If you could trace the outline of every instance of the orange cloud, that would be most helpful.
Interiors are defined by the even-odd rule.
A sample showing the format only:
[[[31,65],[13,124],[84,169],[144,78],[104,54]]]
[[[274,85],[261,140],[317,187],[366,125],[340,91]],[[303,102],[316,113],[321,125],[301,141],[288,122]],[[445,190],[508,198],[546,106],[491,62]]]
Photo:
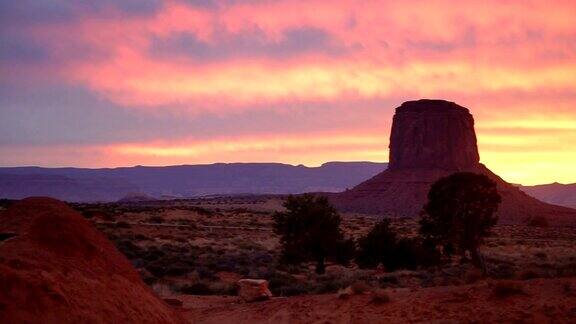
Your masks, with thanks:
[[[448,0],[412,1],[359,1],[291,0],[220,3],[213,7],[195,7],[180,1],[170,0],[155,14],[129,16],[84,14],[75,19],[44,25],[26,24],[22,29],[29,42],[46,46],[49,56],[45,65],[1,65],[11,78],[26,83],[37,78],[87,88],[104,99],[138,114],[160,114],[167,111],[193,118],[199,114],[221,116],[262,113],[281,110],[283,114],[319,103],[329,107],[335,103],[371,101],[391,102],[426,97],[447,98],[469,107],[476,118],[483,161],[512,182],[532,183],[556,180],[576,181],[570,161],[574,161],[576,112],[576,26],[574,22],[575,0],[532,1],[452,1]],[[234,134],[232,122],[228,134],[208,140],[179,139],[173,142],[160,138],[156,141],[137,143],[126,141],[97,146],[85,145],[82,149],[60,146],[54,149],[58,154],[49,159],[55,165],[69,164],[102,165],[194,163],[224,161],[271,161],[316,164],[329,160],[387,160],[386,143],[380,143],[390,129],[375,129],[391,117],[391,108],[383,104],[382,111],[354,106],[326,110],[326,114],[342,114],[338,126],[304,130],[305,142],[295,135],[267,134],[259,136]],[[33,165],[42,149],[37,148],[7,149],[4,154]],[[155,55],[155,45],[164,41],[175,42],[166,55]],[[359,111],[365,113],[366,123],[347,124],[347,117]],[[294,30],[314,31],[311,39],[305,39],[306,33],[298,34],[295,42],[289,38]]]

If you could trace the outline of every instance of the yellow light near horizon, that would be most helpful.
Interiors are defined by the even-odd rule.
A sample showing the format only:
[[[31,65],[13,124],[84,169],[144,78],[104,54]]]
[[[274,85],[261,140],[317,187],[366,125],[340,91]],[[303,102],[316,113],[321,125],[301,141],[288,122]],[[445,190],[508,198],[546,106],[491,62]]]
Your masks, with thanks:
[[[576,183],[576,149],[576,126],[572,121],[565,119],[552,120],[534,119],[518,119],[507,121],[491,121],[484,124],[494,128],[486,129],[480,128],[478,132],[478,139],[481,158],[482,162],[508,182],[529,185],[557,182],[566,183]]]
[[[115,154],[126,155],[157,156],[169,157],[173,156],[178,157],[200,157],[207,158],[216,154],[217,155],[244,152],[253,152],[264,151],[274,153],[275,151],[282,150],[292,151],[296,150],[313,152],[318,149],[323,150],[333,148],[338,148],[340,149],[348,147],[372,146],[377,147],[383,146],[382,139],[376,136],[355,136],[331,135],[330,136],[310,137],[304,137],[295,136],[283,138],[252,138],[222,139],[218,140],[194,141],[173,145],[162,143],[158,144],[152,143],[115,145],[111,149]]]
[[[489,168],[508,182],[525,185],[533,185],[557,182],[564,183],[576,183],[576,171],[573,161],[576,161],[576,152],[521,153],[485,152],[481,161]]]

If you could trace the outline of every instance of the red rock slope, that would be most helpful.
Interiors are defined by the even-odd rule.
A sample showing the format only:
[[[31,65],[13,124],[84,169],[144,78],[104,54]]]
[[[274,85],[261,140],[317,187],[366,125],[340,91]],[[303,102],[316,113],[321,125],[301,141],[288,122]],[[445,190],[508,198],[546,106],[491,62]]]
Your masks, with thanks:
[[[27,198],[0,214],[0,271],[0,317],[3,323],[183,323],[182,319],[150,290],[142,281],[127,259],[99,232],[86,220],[62,202],[47,198]]]

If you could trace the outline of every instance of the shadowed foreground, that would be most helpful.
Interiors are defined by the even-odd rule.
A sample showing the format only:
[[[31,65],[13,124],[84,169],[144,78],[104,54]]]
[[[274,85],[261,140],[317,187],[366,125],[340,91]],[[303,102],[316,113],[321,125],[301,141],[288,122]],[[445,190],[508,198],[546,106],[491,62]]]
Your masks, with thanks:
[[[188,320],[200,323],[384,323],[424,322],[493,323],[513,322],[528,323],[572,323],[576,317],[576,279],[541,279],[528,281],[502,282],[482,282],[472,285],[453,287],[436,287],[432,288],[387,290],[389,302],[375,303],[371,294],[362,294],[339,298],[336,294],[279,298],[265,302],[249,304],[240,304],[235,297],[207,297],[181,296],[184,301],[184,314]],[[508,285],[515,287],[519,285],[521,291],[508,292]]]

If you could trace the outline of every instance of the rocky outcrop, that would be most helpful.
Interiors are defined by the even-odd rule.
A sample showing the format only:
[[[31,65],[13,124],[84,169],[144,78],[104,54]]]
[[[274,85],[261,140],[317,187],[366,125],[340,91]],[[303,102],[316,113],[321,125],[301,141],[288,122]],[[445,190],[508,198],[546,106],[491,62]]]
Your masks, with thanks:
[[[396,113],[393,120],[390,143],[390,157],[389,170],[418,168],[433,169],[443,169],[454,170],[472,167],[479,163],[479,156],[474,128],[474,119],[467,109],[454,103],[440,100],[421,100],[406,102],[396,109]]]
[[[10,237],[0,242],[0,317],[3,323],[184,323],[183,319],[153,293],[142,281],[127,259],[98,231],[80,215],[62,202],[47,198],[29,198],[15,204],[0,214],[0,233],[10,233]]]
[[[485,174],[497,183],[499,192],[503,198],[498,213],[501,222],[506,223],[525,221],[534,217],[544,216],[556,223],[571,223],[576,221],[576,211],[568,208],[547,204],[529,196],[514,186],[506,182],[480,163],[474,128],[474,119],[467,109],[451,102],[439,100],[419,100],[407,102],[398,107],[394,116],[390,144],[390,164],[387,170],[347,191],[329,196],[332,202],[339,210],[382,215],[389,217],[417,217],[426,201],[430,186],[440,178],[461,171],[465,171]]]

